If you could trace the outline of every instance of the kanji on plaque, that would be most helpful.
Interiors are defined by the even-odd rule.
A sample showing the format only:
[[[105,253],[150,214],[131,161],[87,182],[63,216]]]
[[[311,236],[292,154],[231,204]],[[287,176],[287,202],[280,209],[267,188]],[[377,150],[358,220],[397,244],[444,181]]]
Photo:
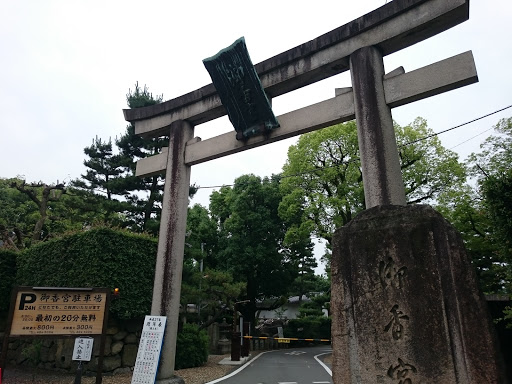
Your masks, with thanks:
[[[131,383],[134,384],[153,384],[155,381],[163,340],[165,330],[166,320],[166,316],[146,316],[141,336],[135,365]]]
[[[90,361],[91,359],[94,340],[92,337],[79,337],[75,339],[75,343],[73,353],[72,360],[77,361]]]
[[[103,288],[43,288],[17,287],[15,294],[15,301],[12,311],[12,322],[10,330],[10,336],[46,336],[69,335],[101,335],[103,329],[108,291]]]

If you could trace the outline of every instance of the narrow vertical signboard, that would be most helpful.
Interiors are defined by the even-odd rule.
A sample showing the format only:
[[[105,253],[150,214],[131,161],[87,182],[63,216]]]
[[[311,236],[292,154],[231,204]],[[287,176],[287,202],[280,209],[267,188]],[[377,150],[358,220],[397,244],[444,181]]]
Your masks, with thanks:
[[[141,336],[135,365],[131,383],[134,384],[152,384],[155,382],[165,329],[166,320],[166,316],[146,316]]]
[[[92,356],[92,352],[94,340],[92,337],[79,337],[75,339],[74,348],[72,358],[73,361],[78,361],[77,371],[76,374],[74,384],[81,384],[82,370],[83,372],[82,361],[90,361]]]
[[[75,339],[74,348],[72,358],[72,360],[77,361],[90,361],[92,356],[92,352],[94,340],[92,337],[79,337]]]

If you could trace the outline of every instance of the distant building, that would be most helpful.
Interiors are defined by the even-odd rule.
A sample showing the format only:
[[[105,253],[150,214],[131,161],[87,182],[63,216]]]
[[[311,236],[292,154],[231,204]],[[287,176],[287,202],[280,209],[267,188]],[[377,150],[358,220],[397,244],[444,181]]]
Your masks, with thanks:
[[[299,314],[299,308],[302,304],[307,302],[311,302],[311,298],[305,295],[302,295],[302,300],[299,300],[299,296],[294,296],[289,298],[286,304],[285,304],[280,307],[273,310],[267,310],[263,309],[259,311],[258,318],[263,319],[294,319],[298,318]],[[327,308],[323,310],[325,316],[328,316]],[[310,293],[313,297],[317,293]]]

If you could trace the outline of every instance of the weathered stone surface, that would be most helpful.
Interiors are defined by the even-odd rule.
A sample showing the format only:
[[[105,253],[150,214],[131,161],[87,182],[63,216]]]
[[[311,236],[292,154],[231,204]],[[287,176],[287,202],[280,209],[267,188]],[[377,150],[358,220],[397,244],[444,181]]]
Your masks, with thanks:
[[[119,368],[114,370],[113,375],[124,374],[130,373],[131,371],[132,370],[128,367],[122,367],[124,368]]]
[[[400,165],[390,107],[386,103],[383,80],[384,74],[383,56],[378,48],[372,46],[362,48],[354,52],[350,57],[350,64],[354,98],[355,113],[358,132],[358,143],[360,152],[366,208],[370,208],[379,205],[405,205],[406,201]]]
[[[116,355],[120,353],[123,348],[124,344],[122,341],[117,341],[113,343],[111,349],[111,353],[112,355]]]
[[[113,335],[113,340],[117,341],[122,340],[125,338],[128,333],[125,331],[120,331]]]
[[[191,168],[184,163],[184,155],[187,142],[193,138],[194,128],[187,122],[182,121],[171,124],[169,135],[169,154],[166,172],[166,185],[162,205],[161,222],[154,280],[151,314],[167,316],[166,327],[157,377],[161,380],[173,377],[175,358],[175,349],[177,336],[180,305],[180,298],[183,263],[183,256],[185,245],[186,226]]]
[[[95,357],[85,364],[84,365],[84,371],[93,372],[97,372],[98,366],[98,357]]]
[[[125,337],[124,342],[126,344],[134,344],[138,343],[139,337],[134,333],[130,333]]]
[[[74,339],[56,339],[57,348],[55,356],[55,363],[57,368],[66,369],[70,368],[72,361],[72,355],[74,348]]]
[[[126,344],[124,347],[122,354],[122,365],[125,366],[131,367],[135,366],[135,363],[138,351],[138,346],[134,344]]]
[[[333,342],[333,379],[335,383],[386,383],[397,382],[449,384],[505,383],[485,301],[477,289],[476,278],[458,233],[436,212],[428,206],[380,206],[365,211],[336,233],[333,240],[331,309],[333,314],[332,336]]]
[[[114,356],[110,356],[104,357],[103,362],[103,367],[102,372],[106,373],[110,372],[111,373],[115,370],[121,367],[121,358],[118,354]],[[97,372],[98,368],[98,357],[95,357],[89,362],[85,366],[85,370],[92,372]]]
[[[92,355],[95,357],[99,356],[100,353],[101,339],[99,336],[94,339]],[[105,338],[105,342],[104,355],[107,356],[111,354],[112,336],[106,336]]]
[[[15,360],[17,366],[18,365],[19,365],[26,361],[27,359],[22,352],[22,349],[16,349],[18,350],[9,351],[7,355],[8,355],[8,359],[13,360]]]
[[[9,342],[8,347],[9,350],[13,350],[18,348],[20,345],[20,339],[16,339],[16,340]]]
[[[120,367],[121,367],[121,358],[118,354],[114,356],[109,356],[104,358],[103,363],[103,371],[107,372],[111,372]]]
[[[40,350],[39,357],[39,358],[41,362],[48,362],[50,359],[50,348],[47,346],[42,345]]]
[[[76,369],[76,362],[71,361],[74,344],[74,338],[69,339],[57,338],[30,340],[16,339],[10,340],[8,344],[7,364],[22,366],[31,366],[36,363],[39,368],[50,370],[66,372],[74,372]],[[117,355],[122,362],[121,367],[131,370],[134,366],[138,349],[138,344],[139,338],[138,333],[128,333],[128,328],[141,328],[141,324],[140,319],[134,321],[110,322],[111,327],[115,326],[118,329],[116,334],[123,332],[127,336],[121,341],[116,341],[113,346],[113,336],[106,336],[105,343],[105,357]],[[94,337],[93,358],[91,362],[84,362],[84,376],[88,371],[92,376],[97,369],[100,345],[100,337]],[[34,343],[39,344],[40,348],[39,352],[33,351],[39,356],[38,361],[32,361],[25,356],[28,352],[23,351],[32,346]],[[123,372],[117,368],[115,370],[108,373],[113,374]],[[131,323],[130,327],[127,323]]]
[[[104,355],[106,356],[111,354],[112,337],[108,336],[105,339],[105,344]],[[98,356],[99,354],[100,341],[98,340],[97,340],[98,350]]]
[[[57,352],[57,343],[54,341],[51,346],[49,352],[49,360],[51,361],[55,361],[55,357]]]
[[[114,335],[118,333],[119,332],[119,328],[116,326],[111,326],[107,328],[106,333],[108,335]]]

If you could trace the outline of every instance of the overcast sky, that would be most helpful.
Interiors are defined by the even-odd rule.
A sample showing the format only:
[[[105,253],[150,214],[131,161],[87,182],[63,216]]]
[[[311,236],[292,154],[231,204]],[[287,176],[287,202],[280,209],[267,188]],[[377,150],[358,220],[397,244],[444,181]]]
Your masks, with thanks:
[[[163,94],[166,101],[212,82],[201,61],[244,35],[253,62],[257,63],[327,32],[383,5],[385,1],[366,0],[301,2],[260,0],[256,2],[228,1],[122,1],[25,0],[27,1],[0,1],[0,55],[0,143],[0,178],[22,176],[28,181],[61,182],[77,178],[85,171],[83,150],[96,136],[105,140],[124,134],[126,127],[122,111],[126,106],[126,93],[137,82],[147,85],[153,94]],[[512,60],[512,2],[508,0],[470,0],[470,20],[441,34],[385,58],[386,72],[400,66],[410,71],[469,50],[473,51],[480,82],[393,110],[393,117],[401,125],[406,125],[421,115],[436,133],[512,104],[512,78],[510,72]],[[263,177],[280,172],[286,159],[287,149],[296,139],[283,141],[192,167],[192,181],[203,187],[231,184],[236,177],[249,172]],[[350,86],[350,75],[345,73],[272,100],[274,112],[278,115],[334,96],[334,88]],[[439,137],[446,148],[454,148],[463,161],[493,131],[487,131],[501,118],[512,116],[512,108]],[[204,139],[233,129],[226,117],[196,127],[196,135]],[[194,201],[207,206],[211,189],[201,189]]]

